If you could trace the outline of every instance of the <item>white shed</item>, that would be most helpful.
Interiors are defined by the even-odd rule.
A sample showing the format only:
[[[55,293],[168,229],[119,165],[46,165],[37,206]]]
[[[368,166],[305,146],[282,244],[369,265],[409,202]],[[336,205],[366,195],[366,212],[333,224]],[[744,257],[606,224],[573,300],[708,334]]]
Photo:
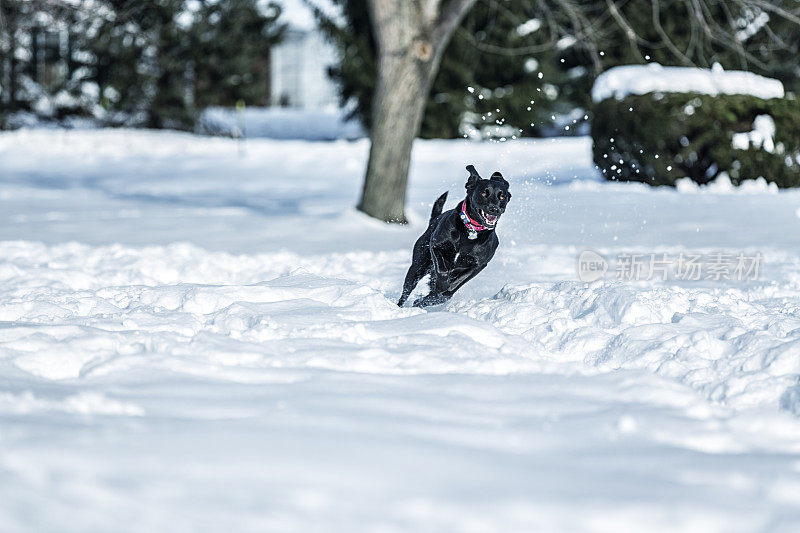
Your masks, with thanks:
[[[328,69],[336,63],[336,51],[333,45],[325,40],[318,28],[308,7],[301,0],[283,0],[284,13],[283,20],[287,21],[289,27],[283,42],[271,49],[271,91],[270,99],[272,105],[311,110],[338,107],[338,97],[335,85],[328,76]]]

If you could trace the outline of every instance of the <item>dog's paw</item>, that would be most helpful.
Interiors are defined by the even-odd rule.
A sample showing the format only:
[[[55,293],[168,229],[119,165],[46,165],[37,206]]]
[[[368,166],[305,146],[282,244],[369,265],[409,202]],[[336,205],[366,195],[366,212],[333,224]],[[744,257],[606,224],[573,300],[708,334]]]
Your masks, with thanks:
[[[418,299],[413,303],[413,307],[418,307],[422,308],[442,304],[447,301],[447,298],[441,295],[432,295],[430,294],[426,296]]]

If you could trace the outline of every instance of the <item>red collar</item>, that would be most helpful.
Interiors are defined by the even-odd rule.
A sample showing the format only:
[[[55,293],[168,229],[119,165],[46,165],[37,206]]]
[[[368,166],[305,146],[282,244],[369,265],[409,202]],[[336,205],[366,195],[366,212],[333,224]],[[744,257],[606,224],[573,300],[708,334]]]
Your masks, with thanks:
[[[471,218],[467,212],[466,207],[467,203],[466,198],[462,203],[460,213],[460,217],[462,221],[467,229],[469,233],[469,238],[473,239],[477,238],[477,232],[486,230],[490,228],[488,228]]]

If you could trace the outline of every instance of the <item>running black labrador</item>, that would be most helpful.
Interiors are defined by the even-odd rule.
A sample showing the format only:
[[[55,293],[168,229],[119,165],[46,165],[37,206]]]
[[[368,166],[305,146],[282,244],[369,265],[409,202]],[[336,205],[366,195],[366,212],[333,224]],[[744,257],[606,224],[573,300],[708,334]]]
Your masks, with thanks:
[[[485,268],[494,255],[499,242],[494,230],[499,218],[504,212],[511,195],[508,191],[509,184],[498,171],[487,180],[482,179],[474,167],[470,164],[467,168],[469,177],[466,183],[467,196],[456,208],[441,213],[448,193],[444,193],[434,203],[428,228],[414,245],[412,263],[405,278],[402,295],[397,306],[403,306],[421,278],[430,273],[430,291],[428,295],[415,301],[413,306],[424,307],[445,302],[464,284]]]

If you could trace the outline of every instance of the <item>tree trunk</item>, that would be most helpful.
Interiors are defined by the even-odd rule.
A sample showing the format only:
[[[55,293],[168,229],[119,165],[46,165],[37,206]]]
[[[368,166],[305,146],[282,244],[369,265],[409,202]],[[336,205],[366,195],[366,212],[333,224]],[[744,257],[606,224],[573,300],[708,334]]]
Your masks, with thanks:
[[[387,222],[406,223],[404,210],[408,173],[413,142],[419,131],[429,88],[429,66],[410,54],[398,56],[379,57],[377,88],[373,104],[370,154],[362,196],[358,209],[373,217]]]
[[[373,102],[370,154],[361,198],[358,209],[373,217],[387,222],[406,223],[404,209],[408,175],[413,142],[419,132],[427,97],[439,66],[443,52],[455,29],[476,0],[449,0],[445,8],[440,9],[440,0],[369,0],[370,13],[378,52],[377,84]]]

